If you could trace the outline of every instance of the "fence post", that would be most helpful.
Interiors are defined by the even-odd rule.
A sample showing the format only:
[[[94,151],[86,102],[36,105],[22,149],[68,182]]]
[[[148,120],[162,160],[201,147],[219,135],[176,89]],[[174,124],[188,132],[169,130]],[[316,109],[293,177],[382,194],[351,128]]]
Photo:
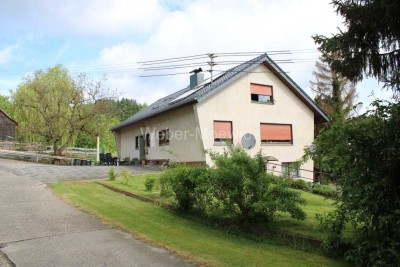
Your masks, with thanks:
[[[99,152],[100,154],[100,148],[99,150],[100,146],[100,139],[98,135],[97,137],[96,152],[96,161],[99,162],[100,160],[100,156]]]

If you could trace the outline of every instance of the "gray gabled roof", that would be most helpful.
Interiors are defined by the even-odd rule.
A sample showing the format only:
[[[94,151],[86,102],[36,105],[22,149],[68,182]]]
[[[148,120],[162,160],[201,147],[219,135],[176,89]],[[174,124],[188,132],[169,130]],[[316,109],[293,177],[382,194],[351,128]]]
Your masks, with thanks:
[[[298,95],[314,112],[316,117],[319,117],[326,121],[329,121],[329,119],[319,106],[289,77],[266,53],[230,69],[215,77],[211,84],[209,79],[197,86],[195,90],[189,88],[189,86],[174,93],[158,100],[143,110],[130,117],[123,122],[113,127],[111,130],[115,131],[121,128],[134,123],[160,114],[166,111],[194,102],[202,102],[230,84],[253,70],[254,69],[261,64],[263,64],[268,68],[279,78],[291,88],[297,96]],[[194,92],[180,99],[176,98],[192,90]]]

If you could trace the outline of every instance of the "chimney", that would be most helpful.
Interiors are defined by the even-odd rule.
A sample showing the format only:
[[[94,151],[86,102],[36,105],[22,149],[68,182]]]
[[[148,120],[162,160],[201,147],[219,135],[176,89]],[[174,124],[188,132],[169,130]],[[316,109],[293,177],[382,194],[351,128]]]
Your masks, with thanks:
[[[204,74],[200,72],[202,72],[202,68],[200,68],[192,71],[189,73],[194,73],[190,75],[190,89],[192,89],[204,81]]]

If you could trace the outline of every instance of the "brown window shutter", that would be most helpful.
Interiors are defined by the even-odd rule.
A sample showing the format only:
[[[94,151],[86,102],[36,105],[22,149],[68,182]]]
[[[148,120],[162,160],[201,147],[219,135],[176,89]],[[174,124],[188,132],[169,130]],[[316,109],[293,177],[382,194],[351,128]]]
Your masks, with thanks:
[[[272,96],[272,86],[256,84],[250,83],[251,94],[255,94],[264,95]]]
[[[291,125],[275,124],[261,124],[260,128],[261,132],[261,140],[270,141],[292,141],[292,134]]]
[[[232,138],[232,122],[218,121],[214,121],[214,138]]]

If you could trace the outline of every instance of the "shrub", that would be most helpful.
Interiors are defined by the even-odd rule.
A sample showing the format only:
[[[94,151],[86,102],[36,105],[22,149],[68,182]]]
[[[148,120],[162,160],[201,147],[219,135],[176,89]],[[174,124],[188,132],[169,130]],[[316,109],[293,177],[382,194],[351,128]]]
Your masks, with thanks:
[[[312,184],[301,179],[292,179],[290,186],[295,189],[298,189],[306,191],[311,191],[312,187]]]
[[[163,197],[171,197],[173,194],[173,192],[171,184],[171,180],[173,177],[173,175],[167,169],[161,176],[159,180],[160,188],[160,196]]]
[[[204,210],[206,205],[206,200],[208,188],[208,181],[210,177],[209,170],[206,166],[196,166],[192,167],[180,164],[182,165],[175,165],[161,176],[160,182],[162,194],[167,196],[172,190],[177,206],[177,208],[182,211],[187,211],[191,210],[195,207],[200,210]]]
[[[129,185],[129,178],[131,177],[131,173],[127,170],[126,169],[122,169],[121,173],[122,177],[122,183],[126,185]]]
[[[118,175],[119,174],[115,171],[114,167],[111,167],[108,172],[108,180],[111,181],[115,181]]]
[[[336,198],[338,195],[337,191],[332,188],[328,185],[324,185],[316,184],[312,189],[312,193],[320,195],[327,197],[334,198]]]
[[[374,109],[360,116],[354,117],[344,121],[338,120],[322,132],[316,140],[315,156],[321,154],[324,168],[331,173],[331,178],[340,188],[340,201],[336,201],[336,210],[327,217],[325,227],[328,231],[328,237],[325,241],[325,249],[330,254],[336,254],[338,246],[345,249],[340,250],[344,256],[356,266],[400,266],[400,182],[399,178],[400,168],[400,106],[398,102],[385,104],[380,101],[374,101]],[[350,238],[343,234],[346,227],[351,227],[355,234]],[[351,244],[344,247],[343,244]]]
[[[229,146],[223,154],[210,152],[209,153],[216,166],[212,168],[201,166],[191,167],[184,165],[175,165],[166,171],[160,178],[161,194],[165,196],[172,193],[178,209],[185,212],[195,209],[201,212],[221,218],[229,218],[240,224],[263,222],[271,222],[277,211],[288,212],[293,218],[301,220],[305,218],[305,214],[299,205],[306,203],[300,197],[300,193],[290,189],[287,179],[274,180],[274,176],[265,173],[265,163],[262,154],[258,153],[255,158],[250,157],[246,152],[237,147]],[[213,210],[213,214],[208,213]]]
[[[147,191],[151,192],[153,189],[155,185],[156,181],[156,179],[155,178],[147,177],[144,183],[146,190]]]
[[[299,204],[304,204],[304,200],[300,199],[300,193],[289,189],[288,183],[282,180],[278,181],[276,185],[271,184],[274,179],[273,175],[266,174],[265,169],[265,163],[261,152],[257,154],[255,158],[251,158],[246,152],[237,147],[231,146],[221,154],[219,153],[209,153],[215,163],[213,184],[212,185],[212,196],[221,202],[222,211],[229,214],[241,223],[263,221],[269,222],[273,220],[274,214],[278,211],[288,212],[294,219],[305,219],[305,214],[299,206]]]

